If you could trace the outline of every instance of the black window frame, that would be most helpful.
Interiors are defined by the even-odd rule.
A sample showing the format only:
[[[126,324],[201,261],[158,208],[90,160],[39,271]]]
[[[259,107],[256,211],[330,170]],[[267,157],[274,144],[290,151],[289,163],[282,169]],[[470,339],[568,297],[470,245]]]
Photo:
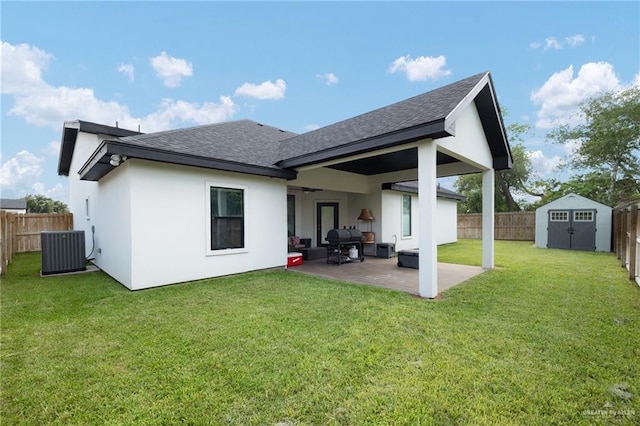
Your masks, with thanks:
[[[246,190],[242,188],[209,184],[209,217],[210,223],[208,247],[211,252],[219,252],[229,250],[245,249],[245,223],[246,215],[245,211],[246,199]],[[217,211],[220,207],[218,200],[222,201],[219,197],[221,193],[225,193],[227,197],[234,194],[238,194],[231,199],[227,198],[224,202],[225,206],[225,211]],[[228,206],[229,201],[233,201],[236,205]],[[233,200],[233,198],[238,198],[239,200]]]

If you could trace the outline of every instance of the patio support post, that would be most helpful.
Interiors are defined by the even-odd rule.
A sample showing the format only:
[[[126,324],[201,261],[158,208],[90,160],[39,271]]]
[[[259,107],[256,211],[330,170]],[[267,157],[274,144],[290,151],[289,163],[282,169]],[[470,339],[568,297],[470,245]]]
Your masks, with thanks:
[[[436,219],[437,215],[436,200],[437,187],[436,174],[436,142],[432,140],[422,141],[418,146],[418,163],[419,227],[419,293],[420,297],[434,298],[438,295],[437,274],[437,258]]]
[[[482,267],[485,269],[494,269],[494,228],[495,214],[494,210],[495,202],[495,170],[492,168],[482,172]]]

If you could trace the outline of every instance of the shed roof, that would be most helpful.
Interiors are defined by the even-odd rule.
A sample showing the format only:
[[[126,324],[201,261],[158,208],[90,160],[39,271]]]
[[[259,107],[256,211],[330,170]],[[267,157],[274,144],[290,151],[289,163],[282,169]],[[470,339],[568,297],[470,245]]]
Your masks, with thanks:
[[[612,208],[606,205],[582,196],[574,193],[571,193],[552,201],[540,207],[535,210],[545,210],[557,208],[567,208],[568,205],[574,205],[580,208],[598,208],[607,209],[611,210]]]

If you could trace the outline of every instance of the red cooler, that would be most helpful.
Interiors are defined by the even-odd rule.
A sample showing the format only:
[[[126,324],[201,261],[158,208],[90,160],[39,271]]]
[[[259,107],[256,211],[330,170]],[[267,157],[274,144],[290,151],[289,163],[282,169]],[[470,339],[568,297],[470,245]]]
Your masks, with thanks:
[[[302,253],[294,252],[290,253],[288,253],[287,260],[287,267],[292,267],[301,265],[303,262],[303,257]]]

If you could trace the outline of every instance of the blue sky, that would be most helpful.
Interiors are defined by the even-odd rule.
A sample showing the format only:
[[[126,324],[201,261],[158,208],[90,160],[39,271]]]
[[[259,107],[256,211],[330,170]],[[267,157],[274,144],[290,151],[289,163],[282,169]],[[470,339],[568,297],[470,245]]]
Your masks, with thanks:
[[[295,2],[291,3],[147,2],[1,2],[2,78],[0,188],[3,199],[39,193],[68,202],[67,178],[57,176],[57,159],[63,121],[78,119],[131,128],[146,132],[246,118],[299,133],[390,104],[487,70],[492,73],[501,106],[509,111],[507,122],[529,123],[535,129],[524,144],[540,177],[562,176],[553,167],[568,154],[570,147],[551,145],[544,138],[553,123],[574,122],[578,104],[599,92],[640,84],[640,3],[636,2]]]

